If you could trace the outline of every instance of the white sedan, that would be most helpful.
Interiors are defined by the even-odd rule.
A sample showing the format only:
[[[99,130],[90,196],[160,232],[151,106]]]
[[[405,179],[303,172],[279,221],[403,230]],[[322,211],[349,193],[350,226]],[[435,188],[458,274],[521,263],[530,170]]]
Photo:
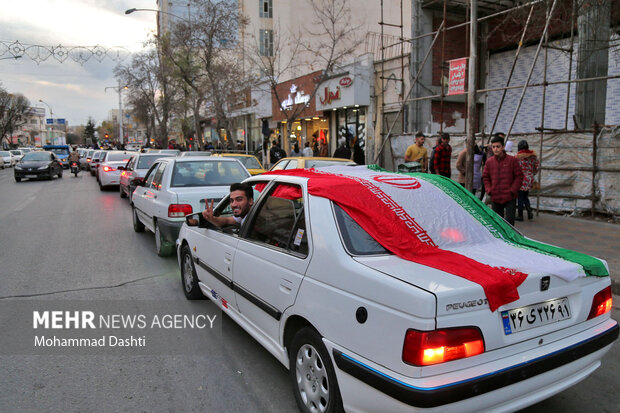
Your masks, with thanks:
[[[288,368],[300,411],[308,411],[404,412],[419,410],[466,412],[518,410],[563,391],[593,373],[618,336],[618,324],[610,318],[612,299],[608,269],[605,261],[524,238],[457,183],[441,176],[424,174],[396,174],[361,166],[285,171],[264,174],[245,180],[254,188],[254,203],[240,228],[218,228],[193,214],[180,231],[177,247],[183,290],[189,300],[207,296]],[[227,197],[216,207],[215,215],[232,214]]]
[[[134,231],[143,232],[145,227],[155,234],[156,253],[161,256],[170,255],[174,250],[175,242],[186,215],[205,210],[205,199],[211,199],[218,202],[229,193],[230,184],[240,182],[250,176],[246,168],[237,160],[211,157],[158,158],[146,174],[142,182],[135,189],[131,199]]]
[[[3,169],[6,167],[13,167],[17,162],[17,160],[14,154],[10,151],[0,151],[0,165]]]

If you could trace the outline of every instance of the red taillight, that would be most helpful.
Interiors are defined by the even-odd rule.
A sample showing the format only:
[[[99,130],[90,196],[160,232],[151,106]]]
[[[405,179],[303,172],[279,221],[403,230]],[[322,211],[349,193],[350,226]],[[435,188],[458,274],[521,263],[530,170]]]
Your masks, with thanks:
[[[91,162],[91,158],[87,158],[87,162]]]
[[[103,171],[106,172],[114,171],[117,169],[107,166],[108,165],[104,166],[103,167]]]
[[[604,289],[598,292],[593,298],[591,309],[587,319],[591,319],[599,316],[611,311],[612,305],[612,297],[611,286],[609,286]]]
[[[441,363],[462,358],[470,357],[484,352],[484,343],[480,329],[473,327],[467,327],[463,328],[455,328],[427,331],[408,330],[405,337],[402,358],[404,362],[418,366],[423,366]]]
[[[168,217],[175,218],[182,218],[186,216],[187,215],[192,214],[193,210],[191,205],[187,204],[170,204],[168,208]]]

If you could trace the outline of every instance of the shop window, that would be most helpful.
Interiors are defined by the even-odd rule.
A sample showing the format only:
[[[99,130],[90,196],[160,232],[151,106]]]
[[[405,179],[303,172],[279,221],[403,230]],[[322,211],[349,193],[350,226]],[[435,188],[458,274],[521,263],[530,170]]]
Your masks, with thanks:
[[[260,49],[259,51],[261,56],[273,56],[273,30],[259,30],[259,45]]]
[[[262,18],[272,18],[272,0],[259,0],[259,16]]]

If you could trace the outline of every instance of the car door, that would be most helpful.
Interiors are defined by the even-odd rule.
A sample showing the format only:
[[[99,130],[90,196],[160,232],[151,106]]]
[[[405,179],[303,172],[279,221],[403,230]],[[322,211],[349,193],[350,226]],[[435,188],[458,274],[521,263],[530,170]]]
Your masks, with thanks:
[[[296,295],[310,261],[303,192],[301,186],[292,184],[280,183],[270,187],[269,192],[263,196],[243,229],[234,258],[233,269],[234,290],[239,311],[266,335],[275,341],[278,337],[280,319],[284,311],[294,303]]]
[[[198,279],[210,289],[211,299],[220,301],[224,308],[237,308],[233,291],[232,262],[239,239],[238,228],[221,228],[211,225],[207,227],[196,227],[189,233],[188,242],[194,258],[196,271]],[[232,216],[228,196],[218,206],[215,210],[215,214],[219,216]]]
[[[160,198],[162,186],[162,180],[167,164],[166,162],[160,162],[154,174],[153,178],[145,188],[145,191],[143,197],[143,211],[144,216],[147,221],[143,221],[148,228],[154,232],[153,217],[160,216],[161,205],[162,201]]]
[[[150,201],[146,194],[150,194],[152,198],[152,191],[151,186],[155,176],[161,166],[161,162],[155,162],[145,176],[143,185],[136,187],[132,199],[132,201],[139,219],[143,223],[150,229],[152,229],[152,221],[146,212]]]

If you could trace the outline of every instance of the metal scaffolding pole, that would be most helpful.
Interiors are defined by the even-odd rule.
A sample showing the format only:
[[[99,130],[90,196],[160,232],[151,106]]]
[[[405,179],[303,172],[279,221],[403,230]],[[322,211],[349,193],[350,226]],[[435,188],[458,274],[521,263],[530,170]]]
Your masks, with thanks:
[[[541,183],[541,177],[542,169],[540,168],[542,165],[542,154],[544,137],[545,123],[545,107],[546,99],[547,79],[547,75],[548,49],[549,48],[545,47],[544,58],[543,86],[542,101],[541,115],[540,140],[539,151],[540,161],[538,173],[538,182]],[[538,190],[537,197],[536,212],[538,217],[540,211],[540,194],[542,187]],[[544,33],[544,38],[545,46],[547,46],[548,42],[548,32]],[[550,15],[549,8],[547,8],[547,13],[546,18],[548,22],[550,19]]]
[[[467,127],[466,146],[467,150],[466,157],[466,169],[465,184],[467,189],[471,191],[473,184],[474,154],[476,117],[477,113],[476,108],[476,89],[477,85],[476,78],[478,54],[477,51],[478,29],[477,19],[478,7],[477,0],[471,0],[470,15],[470,44],[469,65],[468,82],[467,105]]]
[[[557,2],[557,0],[553,0],[552,6],[550,11],[547,17],[544,29],[539,43],[526,81],[524,86],[517,106],[514,114],[508,131],[506,135],[506,139],[510,138],[509,137],[515,122],[525,95],[530,80],[538,57],[545,37],[548,31],[549,26],[551,18]]]

